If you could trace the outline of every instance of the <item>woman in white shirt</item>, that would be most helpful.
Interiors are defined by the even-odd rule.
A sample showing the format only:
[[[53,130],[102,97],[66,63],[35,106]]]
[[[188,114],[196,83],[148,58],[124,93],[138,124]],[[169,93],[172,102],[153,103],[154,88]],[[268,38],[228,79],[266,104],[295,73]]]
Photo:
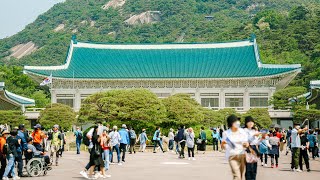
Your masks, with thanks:
[[[221,145],[223,149],[226,149],[226,158],[228,159],[229,163],[233,176],[233,180],[241,180],[243,179],[243,175],[245,171],[245,167],[246,163],[245,158],[245,151],[248,146],[249,146],[247,133],[241,128],[240,127],[240,118],[234,115],[230,115],[227,119],[227,123],[229,128],[228,130],[223,132],[222,144]]]

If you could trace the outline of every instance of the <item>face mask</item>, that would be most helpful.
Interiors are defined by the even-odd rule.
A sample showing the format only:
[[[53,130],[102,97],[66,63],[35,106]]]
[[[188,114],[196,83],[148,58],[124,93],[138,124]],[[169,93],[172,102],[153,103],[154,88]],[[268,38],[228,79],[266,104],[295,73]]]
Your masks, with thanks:
[[[240,128],[240,124],[241,126],[240,121],[236,121],[233,125],[234,127],[239,128]]]

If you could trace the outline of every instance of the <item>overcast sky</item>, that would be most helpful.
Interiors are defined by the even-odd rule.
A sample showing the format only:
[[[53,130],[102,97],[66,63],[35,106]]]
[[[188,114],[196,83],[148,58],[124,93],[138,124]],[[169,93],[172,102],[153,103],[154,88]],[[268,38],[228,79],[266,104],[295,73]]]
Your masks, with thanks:
[[[65,1],[66,0],[0,0],[0,39],[4,38],[5,37],[10,36],[24,29],[25,26],[30,23],[34,21],[37,17],[39,15],[45,12],[53,6],[54,4]]]

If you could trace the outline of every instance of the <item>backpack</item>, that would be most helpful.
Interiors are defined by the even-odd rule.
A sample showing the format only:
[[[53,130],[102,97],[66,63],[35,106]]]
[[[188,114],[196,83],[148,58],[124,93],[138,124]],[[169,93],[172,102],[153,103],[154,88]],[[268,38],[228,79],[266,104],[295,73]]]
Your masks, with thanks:
[[[263,154],[267,153],[268,152],[268,148],[265,142],[266,141],[261,141],[259,148],[260,153]]]
[[[3,147],[2,153],[3,155],[7,155],[11,153],[10,150],[9,144],[7,143],[5,143]]]
[[[84,145],[89,146],[90,145],[90,141],[88,137],[87,136],[83,136],[82,140]]]
[[[83,136],[81,132],[78,132],[77,135],[77,139],[79,140],[83,139]]]
[[[136,136],[135,131],[131,130],[133,131],[130,131],[130,139],[136,139]]]

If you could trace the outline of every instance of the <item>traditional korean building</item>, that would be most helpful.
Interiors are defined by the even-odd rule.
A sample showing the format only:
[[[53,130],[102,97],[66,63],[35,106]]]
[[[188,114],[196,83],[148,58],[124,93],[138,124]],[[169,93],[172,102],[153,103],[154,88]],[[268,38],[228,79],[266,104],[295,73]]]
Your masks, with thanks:
[[[141,88],[151,89],[160,99],[176,93],[188,93],[199,102],[202,106],[214,109],[233,108],[242,113],[254,107],[269,108],[271,116],[275,118],[289,118],[290,113],[274,112],[267,102],[275,91],[285,87],[301,70],[301,64],[289,65],[263,64],[260,58],[257,42],[254,37],[248,40],[220,43],[162,44],[104,44],[85,42],[78,42],[74,37],[70,44],[65,64],[58,66],[25,66],[23,71],[40,82],[52,74],[52,86],[51,91],[52,101],[69,105],[78,111],[81,105],[81,101],[93,93],[114,89]]]
[[[35,101],[32,99],[31,99],[24,97],[18,95],[8,91],[5,88],[5,84],[4,82],[0,82],[0,110],[20,110],[25,113],[25,109],[26,107],[35,106]]]

